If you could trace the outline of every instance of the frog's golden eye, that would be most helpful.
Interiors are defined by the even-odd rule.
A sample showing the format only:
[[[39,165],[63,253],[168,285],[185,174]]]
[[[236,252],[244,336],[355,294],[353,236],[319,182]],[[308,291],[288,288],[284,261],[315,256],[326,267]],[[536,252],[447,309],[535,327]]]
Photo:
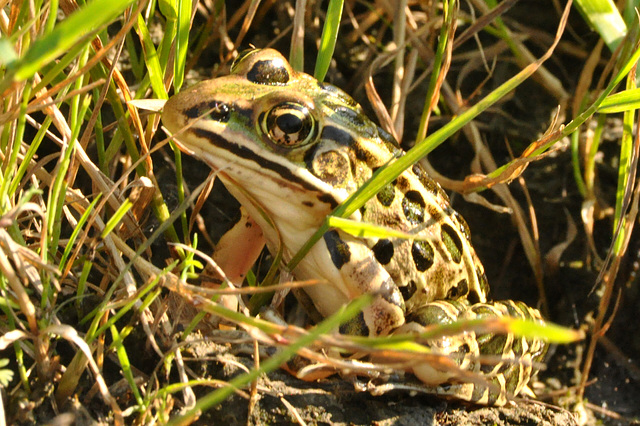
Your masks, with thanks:
[[[301,145],[313,140],[317,132],[317,127],[315,119],[306,106],[297,103],[289,102],[285,102],[274,107],[263,116],[261,122],[262,130],[275,145],[286,147],[292,147]]]

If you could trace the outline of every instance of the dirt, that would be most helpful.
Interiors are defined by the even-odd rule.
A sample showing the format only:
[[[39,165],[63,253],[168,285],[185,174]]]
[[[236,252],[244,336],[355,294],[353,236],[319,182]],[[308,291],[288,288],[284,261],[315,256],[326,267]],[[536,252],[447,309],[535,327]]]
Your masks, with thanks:
[[[342,378],[335,376],[322,381],[308,382],[297,379],[282,370],[277,370],[259,379],[256,388],[256,397],[250,401],[235,393],[222,404],[204,413],[196,424],[262,425],[267,424],[295,424],[300,420],[309,425],[484,425],[564,425],[569,426],[577,424],[571,413],[562,409],[533,401],[525,401],[509,404],[504,407],[484,407],[465,405],[452,401],[448,401],[423,393],[408,392],[404,390],[392,390],[381,395],[356,390],[353,378]],[[203,366],[214,376],[228,381],[244,371],[236,366],[241,363],[250,369],[253,365],[250,357],[233,355],[219,346],[199,343],[195,349],[197,356],[192,362],[197,365],[197,360],[212,355],[216,356],[225,351],[224,361]],[[386,381],[385,386],[397,384],[401,387],[406,381]]]

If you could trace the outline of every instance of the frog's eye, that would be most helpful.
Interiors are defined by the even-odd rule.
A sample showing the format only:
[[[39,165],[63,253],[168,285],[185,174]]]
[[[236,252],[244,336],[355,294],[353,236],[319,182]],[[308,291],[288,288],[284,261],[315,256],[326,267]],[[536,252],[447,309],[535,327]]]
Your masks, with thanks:
[[[262,118],[261,122],[262,130],[275,145],[286,147],[292,147],[304,144],[312,140],[315,136],[317,132],[317,128],[315,119],[306,106],[291,102],[286,102],[271,108]]]

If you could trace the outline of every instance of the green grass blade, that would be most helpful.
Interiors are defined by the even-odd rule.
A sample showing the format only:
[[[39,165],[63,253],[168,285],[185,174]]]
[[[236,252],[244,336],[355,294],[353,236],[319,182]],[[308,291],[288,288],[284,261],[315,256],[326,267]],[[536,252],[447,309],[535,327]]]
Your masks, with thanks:
[[[111,326],[110,329],[113,340],[112,346],[115,347],[117,356],[122,370],[122,373],[127,381],[137,403],[139,405],[143,405],[143,400],[139,390],[134,376],[126,349],[124,345],[124,337],[120,334],[115,326]]]
[[[113,230],[122,219],[133,206],[132,202],[127,198],[109,220],[105,226],[101,234],[101,238],[105,238],[108,234],[112,232]]]
[[[322,83],[329,68],[331,59],[335,48],[344,2],[344,0],[330,0],[328,7],[326,18],[322,33],[319,50],[314,73],[315,78]]]
[[[487,318],[463,319],[457,320],[448,324],[443,324],[435,326],[429,326],[427,330],[418,335],[421,340],[437,339],[446,336],[455,336],[472,330],[481,333],[509,333],[519,337],[544,339],[547,343],[565,344],[582,340],[585,336],[584,331],[572,329],[548,322],[542,323],[534,321],[509,317]],[[424,352],[424,346],[412,343],[417,339],[415,334],[395,334],[382,337],[358,336],[348,336],[348,339],[359,345],[374,348],[402,349],[411,348],[415,350],[419,346],[418,352]],[[411,345],[406,346],[407,342]]]
[[[585,20],[600,36],[608,47],[610,51],[614,51],[618,46],[626,34],[627,27],[617,8],[612,0],[575,0],[575,4]]]
[[[596,112],[605,114],[612,113],[618,113],[640,108],[640,89],[636,88],[633,89],[625,90],[607,97],[600,105]]]
[[[87,221],[95,206],[100,199],[103,194],[98,194],[95,199],[91,202],[82,215],[78,221],[67,243],[59,264],[59,270],[61,271],[65,270],[67,259],[71,252],[78,236],[82,230],[84,225]]]
[[[80,41],[91,37],[102,27],[111,22],[130,5],[135,2],[133,0],[93,0],[60,22],[50,33],[36,40],[24,56],[13,63],[11,69],[14,81],[22,81],[32,76],[44,66],[63,54]]]
[[[10,207],[5,204],[11,193],[8,192],[12,179],[15,177],[14,172],[18,171],[17,160],[18,154],[20,151],[20,146],[23,141],[27,116],[26,112],[31,92],[30,87],[25,87],[20,106],[20,113],[18,118],[14,136],[13,145],[10,147],[3,147],[5,150],[9,148],[9,152],[3,154],[8,155],[8,160],[6,168],[2,177],[2,182],[0,186],[0,212],[4,213]]]
[[[433,69],[431,74],[423,109],[416,138],[416,143],[418,143],[426,137],[429,117],[431,109],[432,99],[437,88],[440,75],[443,71],[442,66],[445,56],[447,45],[452,42],[449,37],[449,30],[452,25],[452,20],[458,15],[454,12],[458,6],[456,0],[443,2],[443,23],[438,40],[437,48],[434,56]]]
[[[584,339],[584,332],[581,330],[574,330],[548,322],[542,323],[527,320],[504,317],[499,320],[506,324],[511,333],[518,336],[528,338],[541,338],[548,342],[556,344],[565,344]]]
[[[176,53],[174,67],[174,87],[177,93],[178,92],[183,83],[189,39],[189,32],[191,27],[192,3],[190,0],[178,0],[178,14],[176,46]]]
[[[624,220],[625,210],[625,195],[628,191],[629,185],[629,177],[632,172],[631,167],[634,160],[634,134],[633,130],[635,121],[636,113],[632,110],[627,110],[623,116],[623,134],[621,139],[620,154],[620,163],[618,167],[618,180],[616,192],[616,198],[613,228],[612,235],[616,240],[614,249],[616,254],[620,254],[625,238],[625,230],[621,229],[620,233],[616,236],[617,230],[620,223]],[[635,86],[635,79],[627,78],[627,92],[633,92],[638,90]]]
[[[387,227],[379,225],[332,216],[327,217],[328,226],[339,229],[351,235],[362,238],[394,238],[410,240],[411,239],[420,240],[425,239],[414,234],[405,232]]]
[[[148,30],[147,26],[141,14],[138,17],[136,27],[142,46],[144,60],[148,73],[152,89],[157,99],[168,99],[168,95],[163,82],[163,77],[164,73],[160,65],[157,52]]]

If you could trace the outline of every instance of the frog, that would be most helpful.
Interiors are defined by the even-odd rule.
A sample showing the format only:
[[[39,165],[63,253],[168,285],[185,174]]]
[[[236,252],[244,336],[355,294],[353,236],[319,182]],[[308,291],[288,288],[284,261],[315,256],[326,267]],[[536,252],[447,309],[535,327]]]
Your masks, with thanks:
[[[237,55],[227,75],[205,80],[172,96],[163,107],[162,122],[182,151],[208,164],[261,229],[268,249],[274,254],[281,248],[283,261],[288,262],[314,234],[332,212],[381,168],[405,154],[394,138],[368,118],[359,104],[342,89],[294,69],[278,50],[251,48]],[[518,301],[488,301],[489,286],[483,266],[472,245],[468,223],[451,207],[448,195],[425,171],[419,163],[415,163],[382,189],[349,217],[352,221],[368,223],[410,234],[410,238],[391,238],[353,235],[338,228],[329,228],[291,272],[299,280],[321,280],[320,284],[303,288],[317,315],[328,317],[359,296],[373,294],[373,301],[340,330],[345,333],[376,337],[406,333],[418,335],[430,327],[468,319],[499,319],[507,317],[544,323],[539,311]],[[429,350],[452,358],[459,370],[480,375],[482,380],[468,380],[449,369],[421,362],[408,370],[438,395],[486,405],[503,405],[514,395],[530,393],[528,383],[548,350],[543,339],[468,330],[458,335],[438,337],[429,341]],[[500,357],[501,362],[480,363],[482,356]]]

